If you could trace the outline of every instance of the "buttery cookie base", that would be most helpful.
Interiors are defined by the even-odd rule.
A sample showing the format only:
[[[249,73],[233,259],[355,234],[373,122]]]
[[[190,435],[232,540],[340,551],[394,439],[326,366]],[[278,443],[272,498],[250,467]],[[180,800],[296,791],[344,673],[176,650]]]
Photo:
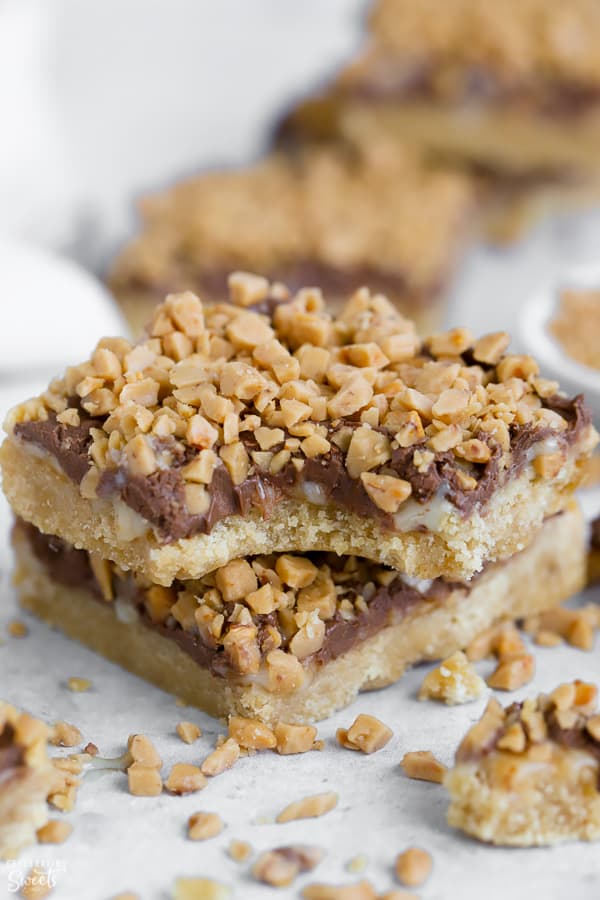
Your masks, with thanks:
[[[600,113],[595,109],[576,119],[566,129],[564,120],[506,109],[493,109],[460,107],[410,100],[359,100],[342,96],[329,101],[321,101],[325,121],[329,117],[329,129],[347,135],[366,133],[396,138],[418,147],[427,153],[440,154],[445,158],[481,163],[508,173],[535,171],[578,171],[598,172],[597,143],[600,132]],[[309,129],[311,126],[309,102],[304,116]],[[460,112],[469,115],[469,128],[465,128],[465,120]],[[299,116],[299,128],[302,129],[302,120]],[[319,100],[313,104],[318,110]]]
[[[119,501],[82,498],[78,485],[64,474],[53,457],[10,437],[0,448],[4,490],[15,513],[47,534],[56,534],[73,545],[114,561],[123,568],[142,573],[153,582],[169,586],[174,579],[194,579],[237,558],[273,552],[332,551],[340,555],[360,555],[415,577],[427,579],[441,577],[456,581],[466,581],[487,563],[507,559],[527,546],[546,518],[564,509],[574,488],[580,481],[583,461],[577,459],[577,446],[571,448],[570,455],[556,478],[530,480],[529,468],[497,490],[481,513],[476,511],[466,518],[448,503],[438,512],[411,500],[417,518],[409,531],[392,531],[382,528],[377,519],[362,517],[339,508],[283,499],[267,519],[254,512],[245,517],[232,516],[219,522],[211,532],[164,544],[155,536],[149,523]],[[429,518],[432,528],[423,531]]]
[[[52,580],[20,531],[15,531],[14,544],[17,562],[15,581],[21,604],[49,623],[141,677],[218,717],[236,714],[258,718],[271,725],[280,720],[293,723],[325,718],[354,700],[359,691],[380,688],[397,680],[408,667],[420,661],[442,658],[467,645],[478,633],[500,619],[523,617],[559,604],[583,586],[585,575],[584,525],[578,508],[573,505],[564,514],[549,519],[531,545],[508,561],[490,566],[475,582],[471,590],[459,585],[442,601],[424,602],[400,619],[337,658],[323,664],[305,663],[305,682],[299,690],[283,695],[268,691],[263,675],[218,677],[198,665],[176,642],[161,635],[137,619],[119,621],[114,605],[101,603],[87,589],[66,587]]]
[[[448,813],[448,823],[485,842],[503,846],[543,846],[571,840],[595,840],[600,838],[600,793],[596,790],[590,791],[590,784],[576,779],[565,780],[554,767],[550,768],[543,782],[522,792],[508,790],[488,784],[482,776],[476,763],[465,763],[458,766],[447,775],[444,782],[452,798]]]

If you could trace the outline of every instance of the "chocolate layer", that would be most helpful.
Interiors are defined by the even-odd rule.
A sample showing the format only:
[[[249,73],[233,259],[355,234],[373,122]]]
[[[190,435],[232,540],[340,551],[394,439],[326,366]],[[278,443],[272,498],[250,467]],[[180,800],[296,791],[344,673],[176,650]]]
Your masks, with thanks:
[[[325,640],[320,650],[304,661],[321,665],[347,652],[353,647],[392,623],[400,620],[418,605],[442,600],[453,589],[453,585],[441,579],[434,580],[427,590],[421,593],[397,577],[387,586],[374,586],[373,594],[366,602],[366,608],[349,619],[342,617],[339,611],[326,623]],[[33,526],[20,520],[14,527],[25,535],[35,556],[44,566],[51,578],[60,584],[87,589],[99,602],[105,602],[89,562],[88,554],[52,536],[44,535]],[[186,631],[172,618],[163,625],[153,622],[147,614],[144,603],[144,590],[131,575],[124,574],[115,579],[116,600],[129,602],[137,608],[142,623],[174,641],[201,666],[223,678],[231,669],[222,647],[213,648],[206,645],[199,635]],[[272,614],[254,617],[257,624],[260,644],[261,632],[268,626],[278,627],[276,615]],[[330,554],[315,553],[308,555],[317,566],[325,559],[332,567],[341,566],[342,561]],[[344,584],[345,597],[363,596],[364,583]],[[175,582],[174,591],[186,588],[185,583]],[[282,648],[286,649],[288,641],[282,633]]]
[[[23,439],[45,450],[56,458],[64,472],[72,480],[79,483],[89,468],[90,463],[88,455],[88,450],[92,440],[90,430],[94,427],[101,427],[102,421],[89,418],[82,410],[80,426],[67,426],[58,422],[55,415],[50,416],[46,421],[26,422],[18,424],[16,431]]]
[[[24,765],[24,749],[15,743],[15,735],[13,726],[8,723],[0,734],[0,780],[3,773],[20,767]]]
[[[588,753],[600,763],[600,743],[587,730],[585,726],[585,718],[581,717],[573,727],[566,728],[561,725],[558,718],[556,709],[548,708],[543,712],[544,720],[549,738],[557,744],[568,749],[575,749]],[[506,731],[506,722],[519,721],[524,702],[515,702],[506,708],[506,720],[487,735],[484,742],[475,747],[470,742],[458,751],[457,762],[477,762],[497,749],[498,741]],[[600,768],[598,774],[598,788],[600,791]]]
[[[282,282],[289,288],[292,294],[306,285],[319,285],[325,296],[330,298],[342,297],[346,299],[356,290],[366,285],[375,293],[383,293],[397,302],[399,297],[403,309],[412,310],[433,305],[443,292],[444,278],[425,286],[416,286],[411,281],[409,272],[392,271],[368,266],[357,266],[339,269],[316,260],[301,260],[269,270],[266,274],[271,282]],[[167,294],[188,288],[203,297],[221,298],[227,295],[228,278],[233,266],[206,268],[196,265],[192,259],[174,263],[168,278],[150,282],[139,274],[132,275],[126,285],[134,290],[149,290],[149,300],[158,303]],[[272,309],[263,303],[252,307],[256,312],[271,313]],[[123,290],[123,284],[119,283],[118,289]]]
[[[165,543],[201,533],[209,533],[218,522],[232,515],[246,515],[255,509],[267,519],[281,498],[303,498],[306,484],[317,485],[323,501],[361,516],[375,518],[386,528],[394,530],[393,518],[379,509],[366,493],[361,480],[349,477],[343,455],[333,443],[331,451],[322,457],[306,460],[300,471],[290,462],[276,475],[258,469],[239,485],[234,485],[224,464],[216,468],[209,488],[210,506],[206,515],[192,515],[186,511],[182,467],[196,455],[192,448],[176,451],[170,468],[159,469],[148,477],[131,475],[125,468],[107,468],[102,472],[97,493],[103,497],[118,497],[151,524]],[[558,412],[567,420],[567,430],[557,433],[546,426],[534,428],[529,424],[511,427],[511,466],[500,469],[500,449],[492,443],[492,455],[488,463],[475,465],[470,472],[477,482],[473,490],[465,490],[460,479],[460,465],[452,452],[438,453],[425,473],[416,468],[412,458],[419,445],[395,450],[385,469],[410,482],[414,499],[423,505],[442,493],[465,517],[484,506],[496,490],[524,469],[533,445],[552,436],[563,449],[577,441],[580,433],[591,421],[581,395],[572,400],[558,396],[545,402],[547,407]],[[66,474],[78,483],[89,467],[88,448],[91,442],[90,429],[102,423],[85,417],[77,428],[62,425],[51,415],[48,420],[21,423],[15,426],[15,434],[21,439],[45,450],[55,457]],[[329,428],[331,435],[341,427],[357,428],[358,422],[346,421]],[[244,440],[248,450],[257,449],[250,437]],[[479,438],[489,442],[489,435],[480,433]]]
[[[596,550],[600,550],[600,516],[592,522],[591,529],[591,547]]]
[[[435,60],[413,64],[399,63],[396,57],[378,57],[359,79],[348,81],[337,88],[341,96],[371,100],[414,101],[437,102],[447,105],[479,105],[504,107],[508,106],[550,117],[571,119],[598,107],[600,103],[600,87],[596,84],[587,84],[581,81],[560,81],[549,78],[524,81],[517,78],[501,78],[491,69],[474,65],[453,73],[451,90],[447,90],[448,79],[440,78],[444,68]]]

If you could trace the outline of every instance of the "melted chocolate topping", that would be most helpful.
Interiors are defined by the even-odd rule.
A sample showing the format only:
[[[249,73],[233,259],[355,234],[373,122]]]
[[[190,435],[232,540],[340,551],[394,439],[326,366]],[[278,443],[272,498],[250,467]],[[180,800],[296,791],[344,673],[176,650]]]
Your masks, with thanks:
[[[167,543],[199,533],[209,533],[218,522],[232,515],[246,516],[255,508],[267,519],[281,498],[302,496],[304,484],[317,484],[323,501],[343,508],[360,516],[378,519],[384,528],[394,529],[393,517],[381,511],[367,494],[360,480],[351,478],[347,471],[342,452],[332,443],[331,452],[319,458],[306,459],[300,472],[290,462],[276,475],[258,470],[239,485],[234,485],[224,464],[216,467],[210,487],[210,508],[204,516],[187,513],[184,496],[184,481],[180,470],[196,453],[192,448],[180,449],[170,468],[158,470],[148,477],[132,475],[123,468],[106,468],[102,472],[98,488],[99,497],[118,496],[132,509],[154,526],[163,541]],[[572,400],[556,396],[546,404],[566,418],[568,426],[565,432],[553,432],[549,427],[533,428],[530,424],[511,427],[511,462],[508,468],[500,468],[500,449],[493,445],[491,459],[485,464],[475,466],[471,473],[478,483],[474,489],[466,490],[460,485],[456,457],[450,452],[439,453],[425,472],[418,471],[413,462],[415,447],[395,449],[386,468],[412,484],[412,496],[419,504],[429,502],[443,487],[445,497],[466,517],[486,504],[496,489],[520,473],[528,462],[528,452],[534,444],[553,436],[561,447],[576,442],[581,430],[590,423],[590,415],[580,395]],[[51,415],[46,421],[35,421],[17,424],[14,433],[21,439],[45,450],[55,457],[66,474],[74,481],[80,482],[89,465],[88,448],[91,442],[90,429],[102,425],[99,420],[84,417],[78,427],[63,426]],[[244,440],[248,449],[255,449],[252,438]],[[356,428],[356,422],[341,423]],[[485,440],[490,437],[482,433],[478,436]]]
[[[297,261],[268,271],[269,281],[285,283],[292,295],[306,285],[319,285],[327,297],[346,297],[359,288],[368,285],[371,290],[395,297],[400,295],[403,308],[425,307],[435,302],[443,288],[443,278],[438,282],[423,287],[412,285],[406,273],[376,268],[364,265],[337,269],[316,259]],[[202,296],[222,297],[227,295],[227,285],[231,267],[209,269],[200,267],[192,261],[184,260],[180,264],[175,263],[167,278],[151,282],[140,273],[133,273],[127,283],[133,288],[150,289],[159,301],[167,294],[184,288],[192,290]],[[254,312],[271,315],[280,301],[270,297],[263,301],[250,307]]]
[[[24,765],[24,752],[23,748],[14,742],[15,735],[13,726],[8,724],[0,734],[0,777],[4,772],[18,768]]]
[[[368,76],[360,82],[340,86],[339,91],[343,96],[367,100],[390,100],[395,101],[436,100],[449,105],[481,103],[487,105],[510,106],[536,112],[544,116],[559,116],[565,118],[573,118],[598,107],[600,100],[600,89],[598,85],[579,82],[560,82],[547,79],[528,82],[498,78],[494,72],[481,66],[472,66],[461,73],[454,81],[457,89],[451,95],[441,94],[438,87],[439,69],[435,62],[430,63],[398,64],[395,59],[378,59],[373,67],[372,78]]]
[[[455,586],[440,578],[432,582],[428,590],[422,594],[397,577],[387,586],[378,586],[373,595],[367,602],[367,608],[350,619],[343,618],[339,611],[326,624],[325,640],[320,650],[306,660],[321,665],[345,653],[354,646],[393,622],[397,622],[419,604],[441,601]],[[44,566],[53,580],[71,587],[81,587],[87,590],[100,602],[105,602],[90,565],[87,552],[77,549],[56,537],[45,535],[33,526],[19,519],[14,527],[24,533],[34,554]],[[229,665],[222,648],[213,648],[206,645],[198,635],[184,630],[172,619],[165,624],[153,623],[145,611],[143,591],[131,575],[116,579],[116,597],[135,605],[145,625],[173,640],[202,667],[221,677],[228,673]],[[277,625],[274,614],[256,617],[260,644],[261,631],[268,625]],[[344,585],[349,594],[360,594],[363,584]],[[326,559],[333,567],[340,560],[327,553]],[[324,554],[308,554],[317,563],[323,561]],[[175,582],[175,589],[184,589],[185,583]],[[282,645],[284,650],[287,644],[285,638]]]
[[[591,529],[591,546],[595,549],[600,549],[600,516],[592,522]]]

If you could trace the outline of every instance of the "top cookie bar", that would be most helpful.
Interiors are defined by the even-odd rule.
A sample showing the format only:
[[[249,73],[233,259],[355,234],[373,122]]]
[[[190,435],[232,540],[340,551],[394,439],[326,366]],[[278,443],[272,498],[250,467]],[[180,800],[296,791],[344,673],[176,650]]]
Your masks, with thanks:
[[[573,0],[567,4],[559,0],[505,0],[501,3],[491,3],[486,0],[394,0],[377,0],[370,16],[370,30],[383,55],[387,52],[413,74],[413,82],[438,81],[437,90],[446,95],[467,89],[491,92],[492,88],[544,85],[553,90],[562,85],[581,90],[586,87],[597,92],[600,88],[600,59],[597,48],[600,31],[600,8],[596,0]]]
[[[125,339],[102,339],[87,362],[67,370],[43,395],[14,409],[5,424],[8,434],[1,451],[4,488],[16,513],[40,529],[168,585],[176,578],[195,578],[237,557],[277,551],[327,550],[370,558],[420,578],[467,579],[488,561],[505,558],[530,543],[545,518],[564,508],[597,437],[581,397],[571,401],[558,393],[558,385],[541,377],[532,357],[508,354],[509,335],[499,332],[476,340],[462,327],[422,340],[385,297],[360,289],[336,318],[327,312],[319,289],[303,289],[294,295],[256,275],[236,273],[229,280],[232,302],[206,306],[192,293],[172,295],[157,309],[144,340],[132,347]]]

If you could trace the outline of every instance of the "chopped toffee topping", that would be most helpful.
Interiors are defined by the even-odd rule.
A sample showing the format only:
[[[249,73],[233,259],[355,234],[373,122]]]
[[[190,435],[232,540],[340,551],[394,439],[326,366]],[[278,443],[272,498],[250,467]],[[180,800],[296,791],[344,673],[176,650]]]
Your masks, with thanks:
[[[581,396],[571,401],[558,394],[558,385],[541,377],[532,357],[507,354],[509,336],[500,332],[477,339],[461,327],[423,340],[383,296],[357,291],[337,318],[326,312],[318,289],[302,289],[292,299],[284,290],[256,276],[239,273],[230,276],[231,304],[204,306],[194,294],[171,295],[156,311],[145,340],[134,346],[121,338],[100,340],[89,361],[71,368],[40,397],[13,409],[5,426],[16,438],[49,452],[86,498],[117,497],[140,515],[166,542],[208,531],[223,518],[256,510],[266,517],[283,496],[341,507],[361,516],[377,517],[390,530],[405,504],[445,499],[465,516],[483,507],[496,490],[531,465],[533,478],[553,479],[560,471],[572,446],[587,456],[597,439]],[[257,313],[252,307],[275,295],[277,301],[270,314]]]
[[[600,65],[596,49],[600,31],[600,10],[595,0],[575,0],[567,5],[558,0],[506,0],[500,5],[481,0],[448,0],[441,5],[433,0],[378,0],[370,17],[370,24],[375,43],[393,58],[405,61],[405,80],[432,79],[438,94],[447,96],[471,86],[485,96],[496,89],[515,90],[523,86],[572,90],[573,94],[595,91],[597,100],[600,92]]]
[[[107,593],[97,579],[88,554],[38,530],[20,520],[15,527],[25,534],[33,552],[57,582],[86,588],[99,601],[133,605],[141,621],[175,641],[202,666],[221,677],[232,671],[245,675],[255,674],[263,663],[284,679],[304,678],[301,663],[320,665],[347,652],[351,647],[404,616],[421,603],[441,601],[453,587],[442,579],[419,583],[382,566],[354,557],[339,558],[333,554],[315,553],[302,556],[280,554],[235,560],[196,581],[174,582],[170,588],[154,585],[108,562],[111,590]],[[282,748],[288,738],[281,734]],[[287,670],[292,662],[298,669]],[[291,743],[299,742],[296,734]]]
[[[519,703],[514,703],[505,709],[494,699],[490,700],[482,718],[466,735],[459,747],[456,756],[456,763],[476,762],[497,752],[508,753],[541,762],[551,760],[555,749],[582,751],[590,757],[590,761],[599,769],[599,790],[600,786],[600,717],[597,713],[597,688],[593,685],[577,680],[571,683],[562,684],[549,695],[541,694],[536,698],[529,698]]]
[[[471,180],[456,171],[429,164],[412,151],[395,147],[392,153],[380,143],[362,147],[296,148],[294,154],[274,153],[258,164],[244,169],[213,172],[182,181],[166,192],[142,200],[142,233],[124,249],[113,270],[110,281],[118,295],[134,290],[150,291],[159,298],[169,292],[191,288],[216,299],[226,295],[227,273],[236,268],[259,271],[296,289],[318,283],[330,297],[346,296],[364,283],[418,305],[434,301],[447,279],[475,198]]]

